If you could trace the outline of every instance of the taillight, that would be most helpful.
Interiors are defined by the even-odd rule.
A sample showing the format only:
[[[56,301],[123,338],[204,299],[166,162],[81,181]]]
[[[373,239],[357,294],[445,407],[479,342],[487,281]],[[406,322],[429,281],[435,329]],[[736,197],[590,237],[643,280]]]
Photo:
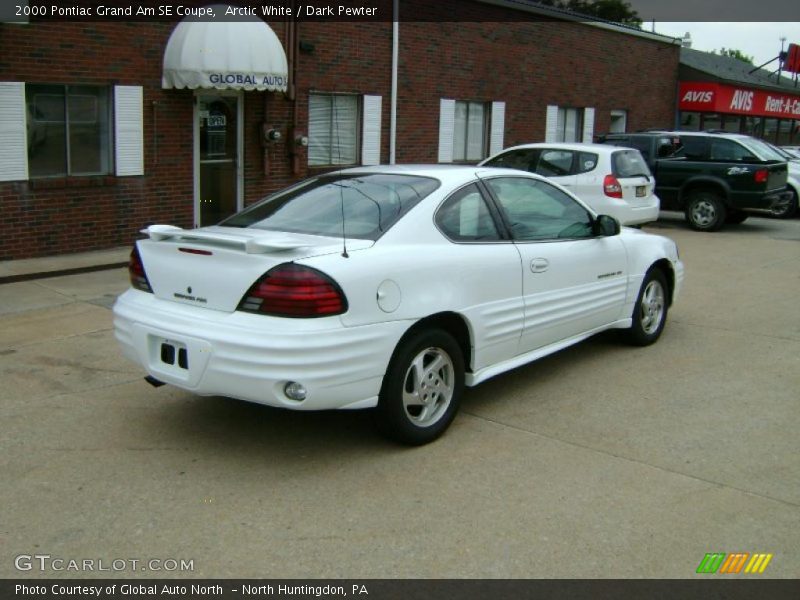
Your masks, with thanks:
[[[609,174],[604,177],[603,187],[604,193],[607,196],[615,198],[623,198],[621,185],[617,179],[614,175]]]
[[[754,173],[754,181],[757,183],[764,183],[768,181],[769,171],[766,169],[757,169]]]
[[[269,271],[251,287],[240,303],[238,310],[275,316],[301,318],[308,318],[330,316],[344,313],[347,309],[347,302],[343,292],[336,282],[323,273],[313,268],[292,263],[286,263],[275,267]]]
[[[135,246],[131,253],[128,267],[130,280],[132,287],[139,290],[152,293],[152,290],[145,272],[144,267],[137,249]]]

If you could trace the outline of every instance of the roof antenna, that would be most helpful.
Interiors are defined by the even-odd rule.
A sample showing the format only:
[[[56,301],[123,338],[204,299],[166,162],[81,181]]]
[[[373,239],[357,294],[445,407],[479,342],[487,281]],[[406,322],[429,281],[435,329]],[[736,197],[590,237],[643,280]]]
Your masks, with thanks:
[[[336,146],[338,158],[338,164],[341,164],[341,146],[339,134],[338,108],[335,95],[331,95],[333,121],[335,128]],[[346,246],[346,228],[345,215],[343,185],[336,183],[340,190],[340,202],[342,221],[342,236],[343,250],[341,256],[345,258],[349,258]],[[332,163],[333,161],[333,153],[331,153]]]
[[[342,221],[342,236],[343,250],[341,256],[345,258],[349,258],[346,247],[346,240],[345,217],[344,203],[343,190],[344,186],[339,185],[340,193],[340,201]]]

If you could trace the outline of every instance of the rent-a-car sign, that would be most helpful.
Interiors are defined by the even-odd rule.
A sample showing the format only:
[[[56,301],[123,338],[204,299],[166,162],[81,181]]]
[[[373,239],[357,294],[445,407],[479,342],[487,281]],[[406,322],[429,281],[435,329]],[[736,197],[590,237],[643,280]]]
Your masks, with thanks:
[[[749,115],[756,116],[769,116],[783,118],[800,118],[800,95],[796,95],[704,82],[681,82],[679,88],[679,109],[683,111],[717,112]]]

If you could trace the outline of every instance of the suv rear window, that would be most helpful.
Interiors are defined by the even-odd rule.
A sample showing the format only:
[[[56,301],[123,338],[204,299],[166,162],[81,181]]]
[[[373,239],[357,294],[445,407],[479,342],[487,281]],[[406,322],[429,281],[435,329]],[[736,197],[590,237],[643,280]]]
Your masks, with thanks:
[[[377,173],[323,176],[309,180],[271,196],[221,222],[221,226],[251,228],[315,235],[339,237],[344,233],[347,237],[376,240],[416,204],[440,186],[439,180],[426,177]]]
[[[618,178],[626,178],[640,176],[650,177],[651,173],[640,152],[636,150],[621,150],[615,151],[612,155],[612,165],[613,175]]]

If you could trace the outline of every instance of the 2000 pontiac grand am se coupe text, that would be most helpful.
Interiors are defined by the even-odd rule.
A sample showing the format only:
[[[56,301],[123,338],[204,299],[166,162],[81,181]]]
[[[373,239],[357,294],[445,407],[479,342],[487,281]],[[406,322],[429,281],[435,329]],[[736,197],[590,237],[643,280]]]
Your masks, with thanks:
[[[131,254],[131,287],[114,305],[116,335],[126,356],[143,366],[151,378],[202,395],[219,395],[299,410],[374,408],[377,426],[390,437],[409,444],[423,444],[437,438],[453,420],[464,388],[566,347],[608,328],[626,329],[633,344],[647,345],[659,338],[670,306],[681,286],[684,270],[675,244],[669,239],[619,227],[613,218],[596,215],[566,190],[536,175],[508,169],[453,166],[406,166],[354,168],[315,177],[275,194],[216,225],[192,230],[153,224]]]

